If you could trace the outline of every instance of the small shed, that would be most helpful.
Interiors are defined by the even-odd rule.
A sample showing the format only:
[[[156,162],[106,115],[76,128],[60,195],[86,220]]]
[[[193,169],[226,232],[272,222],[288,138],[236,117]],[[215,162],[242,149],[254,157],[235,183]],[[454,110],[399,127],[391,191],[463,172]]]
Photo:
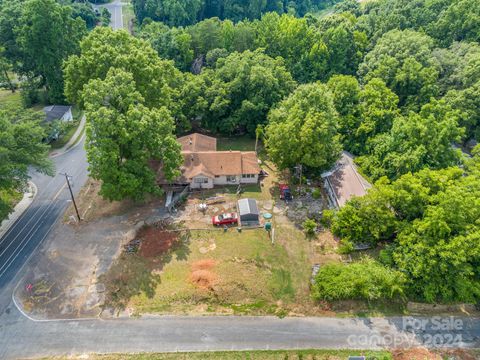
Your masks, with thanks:
[[[257,205],[256,200],[246,198],[248,199],[242,199],[238,200],[238,210],[239,214],[240,222],[242,226],[250,226],[259,225],[259,211]]]

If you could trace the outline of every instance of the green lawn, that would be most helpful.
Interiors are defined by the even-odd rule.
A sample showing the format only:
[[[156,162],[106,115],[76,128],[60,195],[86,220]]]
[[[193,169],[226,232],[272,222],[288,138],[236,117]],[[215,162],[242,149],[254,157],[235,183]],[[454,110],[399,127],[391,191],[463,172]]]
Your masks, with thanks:
[[[172,360],[176,359],[189,360],[219,360],[223,359],[232,360],[297,360],[304,359],[327,360],[339,360],[348,359],[349,356],[358,356],[362,355],[371,360],[389,360],[393,358],[389,351],[372,351],[350,350],[288,350],[264,351],[260,350],[258,351],[233,351],[211,352],[168,353],[121,354],[101,355],[88,355],[88,359],[95,360]],[[77,359],[74,357],[53,357],[45,358],[42,360],[56,360]]]
[[[8,90],[0,90],[0,107],[4,107],[2,106],[9,107],[20,107],[22,106],[22,102],[20,92],[18,90],[14,93]]]
[[[131,298],[130,305],[138,314],[145,313],[209,314],[217,313],[240,314],[275,314],[282,317],[288,314],[290,305],[303,298],[309,277],[310,268],[304,256],[308,245],[300,234],[293,246],[286,248],[280,243],[272,245],[268,233],[262,229],[245,229],[239,234],[235,228],[231,228],[225,233],[222,229],[198,231],[191,231],[187,247],[180,252],[175,252],[164,261],[153,261],[154,273],[160,277],[155,282],[154,291],[149,294],[145,292]],[[134,260],[135,256],[130,255],[119,258],[125,263],[125,267],[120,264],[117,268],[136,268],[140,266],[148,266],[142,259]]]
[[[231,150],[236,151],[255,151],[255,139],[247,135],[237,137],[229,138],[217,138],[217,151],[227,151]]]

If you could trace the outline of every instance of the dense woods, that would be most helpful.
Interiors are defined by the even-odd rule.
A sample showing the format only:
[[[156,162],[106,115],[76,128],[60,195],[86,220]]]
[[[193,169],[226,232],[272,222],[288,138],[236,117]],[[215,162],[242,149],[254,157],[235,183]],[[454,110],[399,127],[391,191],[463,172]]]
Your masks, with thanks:
[[[480,194],[478,142],[480,134],[480,2],[475,0],[373,0],[362,3],[352,0],[336,1],[132,0],[135,13],[135,36],[106,28],[94,28],[89,5],[55,0],[0,0],[0,85],[10,89],[12,72],[22,77],[23,93],[28,96],[30,89],[45,89],[50,102],[68,101],[83,106],[89,119],[87,152],[92,176],[103,181],[102,194],[109,199],[141,198],[148,193],[156,193],[153,174],[148,167],[148,160],[162,161],[168,178],[174,178],[181,158],[174,137],[196,127],[213,134],[261,136],[269,156],[279,169],[289,169],[302,164],[305,176],[314,177],[333,166],[344,149],[353,154],[362,173],[375,184],[366,197],[353,199],[337,213],[325,213],[325,220],[342,240],[345,251],[362,242],[383,248],[379,258],[348,266],[337,265],[324,269],[317,282],[315,296],[319,299],[361,298],[369,300],[402,296],[433,302],[478,301],[480,297],[478,206]],[[357,293],[333,286],[355,272],[363,282]],[[3,125],[11,134],[19,124],[32,121],[1,115]],[[9,137],[0,137],[0,148],[16,149]],[[12,171],[0,166],[0,187]],[[40,160],[24,158],[21,163],[38,164],[45,168]]]
[[[237,21],[248,19],[253,20],[261,17],[265,12],[292,13],[299,16],[304,16],[307,12],[322,9],[334,3],[336,0],[298,0],[294,1],[280,0],[167,0],[133,0],[134,9],[137,19],[141,23],[147,18],[156,21],[160,21],[171,26],[181,26],[190,25],[202,20],[215,17]]]

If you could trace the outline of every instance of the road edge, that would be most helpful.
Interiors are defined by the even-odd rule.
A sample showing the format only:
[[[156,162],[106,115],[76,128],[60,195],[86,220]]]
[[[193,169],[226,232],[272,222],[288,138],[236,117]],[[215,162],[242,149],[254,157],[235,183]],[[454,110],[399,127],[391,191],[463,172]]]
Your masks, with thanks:
[[[33,202],[38,192],[37,186],[31,181],[28,181],[28,191],[24,193],[23,197],[15,207],[12,213],[10,213],[8,217],[0,223],[0,240],[4,236],[21,216],[30,206]]]
[[[65,154],[80,144],[82,140],[85,135],[84,130],[86,123],[86,117],[84,113],[79,124],[75,132],[67,143],[60,149],[52,151],[49,155],[49,159],[50,157],[52,159]]]

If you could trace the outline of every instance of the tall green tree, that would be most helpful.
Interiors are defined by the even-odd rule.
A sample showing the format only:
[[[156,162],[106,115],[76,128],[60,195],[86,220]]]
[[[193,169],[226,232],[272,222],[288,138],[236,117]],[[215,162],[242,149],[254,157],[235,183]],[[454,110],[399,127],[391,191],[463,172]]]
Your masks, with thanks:
[[[275,13],[268,13],[259,20],[254,23],[257,35],[255,46],[265,49],[266,54],[273,57],[280,56],[285,59],[285,64],[296,80],[304,82],[326,78],[328,69],[328,50],[321,38],[321,35],[314,27],[309,25],[306,19],[298,19],[291,15],[285,14],[281,16]]]
[[[354,153],[361,154],[366,152],[369,141],[379,134],[389,132],[391,129],[395,118],[399,116],[399,110],[397,106],[399,101],[397,95],[387,87],[381,79],[373,78],[364,86],[360,94],[359,103],[359,123],[354,136],[355,140],[355,144],[352,149]]]
[[[109,200],[120,200],[125,198],[138,199],[143,199],[146,194],[159,194],[162,190],[156,183],[156,172],[151,166],[151,161],[157,161],[160,165],[166,179],[172,180],[179,175],[178,169],[183,161],[180,152],[180,146],[177,142],[174,134],[175,128],[173,119],[166,107],[150,108],[144,105],[145,100],[141,94],[136,88],[133,75],[121,69],[111,68],[104,79],[93,79],[86,84],[83,95],[87,119],[87,153],[90,175],[94,178],[102,181],[100,194]]]
[[[86,32],[85,22],[81,18],[72,19],[72,9],[68,6],[62,6],[54,0],[28,0],[22,5],[23,9],[15,30],[16,40],[20,48],[21,54],[20,62],[16,68],[19,73],[28,77],[40,77],[47,91],[49,101],[55,103],[64,101],[64,84],[61,70],[63,62],[69,55],[74,54],[79,51],[79,42]]]
[[[365,57],[364,62],[360,65],[359,73],[364,83],[374,78],[380,78],[398,95],[400,106],[408,105],[411,109],[415,110],[429,101],[432,96],[436,96],[438,92],[437,80],[438,76],[438,65],[431,53],[435,42],[429,36],[410,30],[392,30],[381,37],[373,49]]]
[[[29,168],[32,167],[38,171],[49,175],[53,175],[53,167],[48,157],[48,145],[41,142],[45,135],[44,129],[40,126],[40,122],[42,115],[35,111],[10,108],[1,108],[0,114],[0,190],[7,191],[22,191],[26,184],[29,178]],[[10,204],[0,197],[0,215],[4,215],[11,210]]]
[[[215,70],[207,70],[202,73],[206,86],[205,98],[208,103],[208,107],[202,119],[202,124],[207,128],[213,131],[229,134],[240,133],[247,133],[254,136],[257,125],[266,123],[266,116],[270,108],[293,90],[296,84],[289,72],[285,68],[281,58],[274,59],[264,54],[260,49],[254,52],[248,51],[241,53],[233,53],[226,58],[218,59]]]
[[[451,107],[459,112],[459,124],[466,128],[466,140],[475,139],[480,141],[480,79],[478,82],[467,88],[462,90],[452,90],[448,92],[444,98],[445,100]]]
[[[432,31],[442,44],[447,45],[451,44],[454,41],[461,41],[463,40],[480,42],[480,5],[478,1],[466,0],[461,0],[459,1],[453,1],[449,7],[445,11],[441,12],[437,22],[432,27]]]
[[[269,155],[273,162],[281,169],[292,168],[299,164],[316,173],[330,169],[340,157],[342,148],[336,126],[338,122],[338,115],[334,107],[333,98],[326,85],[319,83],[315,83],[300,86],[287,98],[269,112],[269,123],[265,130],[266,139],[265,143]]]
[[[464,133],[464,129],[458,126],[458,113],[443,101],[434,101],[423,106],[420,112],[398,117],[394,121],[390,133],[382,133],[371,140],[368,145],[367,155],[358,158],[357,161],[365,172],[375,179],[385,176],[391,179],[395,179],[409,172],[415,172],[427,167],[437,169],[452,166],[458,163],[460,158],[459,150],[454,149],[452,144],[460,141]]]
[[[11,78],[10,73],[12,69],[12,65],[5,55],[5,49],[1,47],[0,48],[0,88],[4,88],[10,90],[12,93],[16,91],[16,86]]]
[[[81,49],[80,54],[71,56],[64,66],[65,86],[65,93],[69,101],[83,106],[85,99],[82,95],[83,88],[91,79],[104,79],[111,68],[123,69],[131,73],[137,90],[144,97],[144,106],[151,107],[170,106],[174,88],[180,87],[183,78],[171,61],[161,60],[156,52],[146,41],[133,37],[123,30],[115,31],[107,27],[97,27],[83,39],[80,45]]]
[[[187,71],[190,69],[194,56],[194,52],[192,46],[192,39],[190,34],[181,28],[171,28],[159,22],[153,22],[141,28],[140,37],[148,41],[151,45],[158,53],[161,58],[166,59],[173,60],[177,68],[183,71]]]

